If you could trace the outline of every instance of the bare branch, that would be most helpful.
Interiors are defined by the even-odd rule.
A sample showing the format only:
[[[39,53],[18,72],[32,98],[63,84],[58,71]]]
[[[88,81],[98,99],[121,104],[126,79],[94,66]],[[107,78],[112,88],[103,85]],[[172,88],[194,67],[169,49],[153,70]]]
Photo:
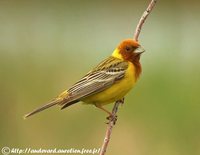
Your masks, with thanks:
[[[151,1],[147,8],[141,17],[137,26],[135,30],[134,39],[134,40],[138,41],[139,35],[141,31],[143,25],[146,19],[151,12],[155,5],[157,1],[158,0],[151,0]]]
[[[122,104],[123,104],[124,100],[120,100],[116,101],[112,111],[112,118],[114,119],[110,119],[108,125],[105,136],[101,149],[100,154],[98,155],[105,155],[108,145],[111,136],[112,130],[115,124],[117,119],[117,114],[116,116],[118,109],[119,105]],[[146,19],[152,10],[155,5],[157,1],[158,0],[151,0],[151,1],[147,8],[141,17],[135,31],[134,38],[134,40],[138,41],[138,38],[142,27]]]
[[[113,119],[110,119],[108,125],[107,129],[103,143],[101,150],[99,155],[105,155],[108,145],[108,144],[110,140],[111,135],[113,126],[115,125],[117,119],[117,115],[116,115],[118,110],[118,106],[121,104],[123,104],[124,100],[125,99],[116,101],[112,111],[112,115]]]

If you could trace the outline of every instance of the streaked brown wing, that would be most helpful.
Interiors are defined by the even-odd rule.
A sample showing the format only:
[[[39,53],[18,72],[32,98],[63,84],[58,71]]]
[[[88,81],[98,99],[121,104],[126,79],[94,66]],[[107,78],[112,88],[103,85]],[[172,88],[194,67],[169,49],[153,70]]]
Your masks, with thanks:
[[[114,84],[117,80],[119,80],[124,77],[126,69],[128,68],[128,62],[112,57],[110,57],[108,58],[102,62],[96,67],[81,79],[71,87],[68,91],[69,95],[65,102],[61,104],[63,107],[64,108],[72,104],[69,104],[75,102],[76,102],[84,98],[102,91],[108,88]]]

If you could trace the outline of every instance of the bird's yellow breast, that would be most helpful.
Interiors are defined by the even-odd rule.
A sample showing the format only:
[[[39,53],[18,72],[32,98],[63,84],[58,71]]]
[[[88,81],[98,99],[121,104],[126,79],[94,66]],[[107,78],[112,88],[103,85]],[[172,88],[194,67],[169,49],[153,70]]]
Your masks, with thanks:
[[[94,95],[88,97],[83,100],[83,102],[90,104],[104,105],[107,104],[111,103],[123,98],[131,89],[134,85],[136,81],[135,74],[135,69],[134,65],[130,62],[128,62],[129,64],[127,69],[125,73],[125,75],[121,80],[117,81],[112,86],[101,92]]]

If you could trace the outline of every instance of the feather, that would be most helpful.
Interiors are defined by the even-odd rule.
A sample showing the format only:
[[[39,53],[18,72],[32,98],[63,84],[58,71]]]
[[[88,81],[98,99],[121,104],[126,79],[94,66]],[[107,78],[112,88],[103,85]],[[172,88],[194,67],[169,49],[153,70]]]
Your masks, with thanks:
[[[123,78],[125,74],[125,72],[128,67],[128,62],[122,60],[111,56],[111,57],[108,58],[101,63],[91,71],[87,74],[70,88],[68,90],[67,102],[62,102],[58,104],[64,107],[60,108],[63,109],[66,107],[73,104],[70,102],[73,102],[77,100],[81,100],[89,96],[93,95],[102,91],[108,88],[114,84],[117,81]]]
[[[40,107],[25,115],[24,118],[25,119],[33,115],[42,111],[55,105],[56,105],[62,101],[57,100],[53,100],[53,101],[46,104],[41,107]]]

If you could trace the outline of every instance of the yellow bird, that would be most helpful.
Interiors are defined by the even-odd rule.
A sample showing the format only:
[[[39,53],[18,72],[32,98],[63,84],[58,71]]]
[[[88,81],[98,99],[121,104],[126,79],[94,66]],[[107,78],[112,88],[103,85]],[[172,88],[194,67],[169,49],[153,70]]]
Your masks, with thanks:
[[[137,41],[129,39],[122,41],[114,51],[111,56],[103,61],[89,72],[82,78],[67,90],[63,92],[50,102],[35,110],[29,113],[24,116],[26,118],[32,115],[42,111],[55,105],[63,106],[60,108],[63,109],[80,101],[84,102],[86,104],[92,104],[106,112],[110,115],[111,117],[112,113],[105,109],[103,106],[110,103],[123,99],[125,95],[129,92],[136,82],[142,70],[140,62],[140,57],[144,50]]]

